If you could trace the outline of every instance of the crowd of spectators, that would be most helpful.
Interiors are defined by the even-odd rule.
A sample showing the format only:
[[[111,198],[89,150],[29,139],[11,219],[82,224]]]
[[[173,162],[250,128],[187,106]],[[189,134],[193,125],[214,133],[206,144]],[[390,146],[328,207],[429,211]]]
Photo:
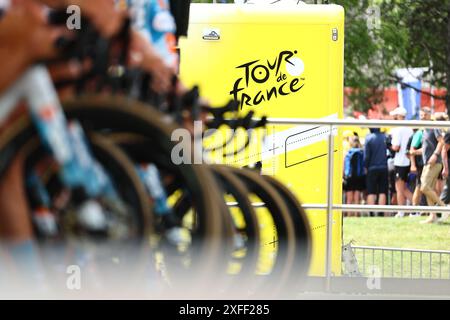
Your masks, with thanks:
[[[449,176],[450,146],[450,133],[440,129],[414,129],[407,127],[397,127],[390,130],[372,128],[366,136],[362,137],[356,132],[347,131],[343,134],[345,138],[344,175],[343,184],[345,204],[394,205],[412,205],[445,206],[450,204],[450,180]],[[448,121],[447,113],[433,113],[429,107],[423,107],[420,112],[420,120]],[[449,213],[429,213],[421,223],[427,223],[442,222],[448,219]],[[398,107],[389,114],[396,120],[405,120],[407,112],[404,108]],[[370,212],[370,216],[390,216],[394,214],[379,212]],[[400,210],[394,215],[397,219],[409,215]],[[353,212],[346,212],[344,216],[359,216],[363,213]],[[411,217],[426,215],[424,212],[408,213]]]

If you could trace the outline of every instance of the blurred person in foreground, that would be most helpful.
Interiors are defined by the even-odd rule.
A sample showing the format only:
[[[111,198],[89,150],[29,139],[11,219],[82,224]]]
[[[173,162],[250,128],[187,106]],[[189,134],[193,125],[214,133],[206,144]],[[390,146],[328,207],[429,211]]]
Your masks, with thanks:
[[[394,161],[395,169],[395,187],[397,195],[397,204],[401,206],[406,204],[407,200],[412,201],[412,192],[407,188],[408,177],[410,170],[410,160],[407,154],[407,146],[409,138],[414,134],[413,130],[408,127],[397,127],[392,130],[392,144],[391,148],[395,153]],[[389,113],[396,120],[405,120],[407,114],[407,110],[401,107],[398,107]],[[400,218],[404,216],[404,212],[399,210],[395,217]]]
[[[368,195],[367,202],[370,205],[374,205],[378,202],[378,205],[386,205],[388,190],[388,178],[387,153],[386,136],[381,132],[379,128],[370,128],[371,133],[366,136],[364,151],[364,162],[367,173],[367,178],[366,182]]]
[[[59,57],[60,53],[56,44],[59,39],[66,37],[70,38],[71,33],[67,28],[50,24],[48,17],[49,8],[60,9],[72,4],[80,7],[82,13],[88,18],[103,37],[110,38],[118,33],[126,18],[125,13],[115,9],[113,0],[20,0],[8,1],[0,0],[0,70],[0,97],[19,79],[29,67],[38,62],[53,60]],[[0,230],[1,254],[5,255],[12,266],[17,268],[15,272],[26,277],[25,282],[41,284],[43,275],[41,263],[35,243],[34,231],[30,220],[23,181],[25,159],[22,154],[18,153],[0,181]],[[167,92],[170,90],[173,71],[167,67],[149,42],[141,37],[137,31],[131,29],[128,49],[129,65],[135,67],[139,67],[152,74],[153,78],[151,85],[155,91]],[[53,80],[57,81],[60,78],[78,79],[83,71],[81,64],[76,66],[71,62],[63,61]],[[0,130],[7,130],[11,119],[6,119],[0,126]]]

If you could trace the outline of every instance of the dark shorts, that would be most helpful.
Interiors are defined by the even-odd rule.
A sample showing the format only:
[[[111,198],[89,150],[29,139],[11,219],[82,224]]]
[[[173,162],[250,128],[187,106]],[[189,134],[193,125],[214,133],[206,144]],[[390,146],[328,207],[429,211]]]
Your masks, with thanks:
[[[370,195],[383,194],[387,194],[388,192],[388,188],[389,184],[388,179],[388,172],[387,168],[385,169],[373,169],[368,171],[367,178],[367,186],[368,194]]]
[[[344,182],[343,187],[344,191],[364,191],[366,188],[366,177],[364,176],[360,177],[349,177],[344,179]]]
[[[395,166],[395,177],[397,181],[399,179],[405,182],[408,182],[408,177],[410,170],[410,166],[405,167]]]

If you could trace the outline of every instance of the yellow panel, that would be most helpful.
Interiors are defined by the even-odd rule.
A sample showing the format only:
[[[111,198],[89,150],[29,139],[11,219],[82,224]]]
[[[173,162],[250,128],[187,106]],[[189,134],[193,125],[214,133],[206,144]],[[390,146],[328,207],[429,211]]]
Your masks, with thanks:
[[[322,118],[329,117],[342,118],[343,102],[344,9],[335,5],[269,6],[222,4],[192,4],[191,9],[191,19],[188,38],[180,43],[181,53],[181,78],[189,87],[199,83],[202,95],[208,98],[213,105],[222,105],[234,97],[242,102],[242,115],[253,109],[257,116],[292,118]],[[264,172],[275,176],[282,181],[305,203],[325,203],[327,191],[327,139],[328,127],[278,126],[269,125],[267,135],[271,137],[274,148],[260,146],[249,153],[227,162],[242,166],[262,160]],[[311,223],[313,238],[313,259],[310,271],[311,275],[323,275],[325,270],[326,215],[325,211],[309,211],[308,216]],[[342,137],[340,129],[335,137],[334,188],[334,203],[341,203],[342,167]],[[342,217],[340,212],[335,212],[333,230],[333,271],[336,275],[341,273]]]

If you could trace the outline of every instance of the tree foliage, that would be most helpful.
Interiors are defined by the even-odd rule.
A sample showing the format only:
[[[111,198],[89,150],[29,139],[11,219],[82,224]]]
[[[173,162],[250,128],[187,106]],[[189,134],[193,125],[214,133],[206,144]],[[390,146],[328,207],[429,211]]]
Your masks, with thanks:
[[[449,30],[450,0],[311,0],[304,0],[308,3],[332,3],[342,5],[346,12],[345,37],[345,86],[353,89],[347,96],[354,110],[367,111],[375,103],[379,103],[382,96],[383,89],[395,85],[397,81],[394,76],[394,70],[398,68],[413,67],[428,67],[429,69],[425,76],[434,87],[445,87],[450,92],[450,48]],[[207,0],[194,2],[213,2]],[[447,98],[447,107],[450,104]]]

